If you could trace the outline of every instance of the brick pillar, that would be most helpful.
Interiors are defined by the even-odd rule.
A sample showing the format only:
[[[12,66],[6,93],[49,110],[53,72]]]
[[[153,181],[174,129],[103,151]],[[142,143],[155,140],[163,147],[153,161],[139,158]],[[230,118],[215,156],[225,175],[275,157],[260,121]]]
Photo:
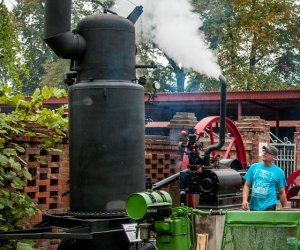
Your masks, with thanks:
[[[249,164],[260,161],[259,152],[259,143],[269,143],[270,141],[270,126],[267,122],[267,121],[262,119],[258,116],[242,116],[241,118],[236,124],[240,132],[243,141],[247,141],[251,143],[252,143],[252,150],[249,154]]]
[[[297,170],[300,169],[300,150],[298,150],[300,147],[300,124],[297,124],[296,127],[296,129],[294,133],[294,142],[296,146],[296,168]]]
[[[180,171],[182,157],[181,156],[178,149],[178,145],[171,143],[168,136],[145,135],[145,171],[147,176],[151,178],[153,184],[164,179]],[[180,206],[179,195],[179,187],[178,182],[175,182],[166,187],[165,191],[169,192],[173,200],[173,206]]]
[[[181,112],[177,112],[173,117],[171,120],[169,125],[170,133],[169,132],[170,141],[178,143],[181,137],[181,131],[184,130],[188,130],[194,128],[197,123],[197,120],[194,113]]]

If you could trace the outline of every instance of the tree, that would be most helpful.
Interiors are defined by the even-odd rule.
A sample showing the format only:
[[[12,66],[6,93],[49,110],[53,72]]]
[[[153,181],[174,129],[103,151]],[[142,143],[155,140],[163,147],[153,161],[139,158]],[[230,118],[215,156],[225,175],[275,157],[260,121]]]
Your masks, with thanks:
[[[21,74],[21,78],[23,82],[23,93],[32,94],[35,88],[42,86],[55,86],[64,87],[65,74],[69,71],[69,61],[58,58],[46,44],[43,39],[44,19],[44,6],[43,1],[33,0],[19,0],[12,12],[14,22],[13,22],[19,36],[23,54],[23,58],[30,73],[30,78],[26,79]],[[93,3],[79,0],[73,0],[72,11],[72,28],[75,28],[78,22],[85,16],[101,12],[102,10],[97,3]],[[110,7],[113,2],[110,1],[104,1],[104,6]]]
[[[43,40],[44,14],[44,6],[42,1],[32,0],[19,0],[11,13],[15,29],[18,34],[21,46],[22,52],[22,58],[24,61],[29,72],[29,78],[25,78],[23,74],[19,75],[23,82],[23,93],[28,95],[32,94],[35,89],[40,86],[41,76],[46,73],[43,65],[48,58],[54,58],[53,52],[48,48]]]
[[[174,70],[170,64],[169,65],[164,53],[156,47],[152,44],[154,43],[144,40],[139,43],[136,49],[138,49],[137,58],[138,63],[142,64],[149,65],[153,64],[157,66],[157,68],[151,69],[137,69],[137,75],[145,75],[147,79],[147,83],[144,87],[146,91],[153,91],[152,86],[154,81],[159,81],[161,86],[158,91],[161,92],[161,91],[172,92],[176,91],[177,86],[176,85],[176,78]],[[165,61],[161,60],[165,59]]]
[[[245,0],[241,1],[233,0],[212,1],[196,0],[194,4],[196,9],[203,17],[204,21],[203,30],[212,48],[217,48],[219,52],[218,55],[221,66],[230,83],[229,88],[237,90],[280,89],[298,87],[300,77],[299,64],[299,6],[292,0],[283,1],[279,0],[264,1],[252,0]]]
[[[23,74],[26,78],[28,75],[28,71],[25,66],[22,60],[17,57],[22,57],[22,51],[21,51],[17,33],[15,31],[12,23],[10,19],[9,13],[6,7],[2,0],[0,3],[0,28],[1,26],[0,33],[0,81],[5,81],[9,82],[16,88],[20,88],[21,84],[21,81],[18,75]]]

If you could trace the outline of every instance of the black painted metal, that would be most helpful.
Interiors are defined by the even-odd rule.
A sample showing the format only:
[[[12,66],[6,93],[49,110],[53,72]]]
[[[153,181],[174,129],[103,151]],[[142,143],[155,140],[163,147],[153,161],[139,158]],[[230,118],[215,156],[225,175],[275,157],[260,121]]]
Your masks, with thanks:
[[[124,80],[131,81],[135,79],[135,56],[136,52],[135,41],[135,31],[134,24],[125,18],[116,15],[106,14],[96,15],[87,17],[80,21],[77,28],[79,34],[87,40],[86,50],[83,56],[78,59],[78,64],[76,67],[78,74],[78,81],[90,81],[99,79],[104,80]]]
[[[205,198],[214,197],[218,195],[227,194],[237,193],[240,191],[241,183],[241,178],[240,174],[236,171],[232,169],[212,169],[210,170],[206,170],[198,174],[198,185],[197,190],[201,197]]]
[[[210,168],[210,154],[213,150],[217,150],[221,148],[225,143],[226,120],[226,97],[227,93],[226,91],[227,87],[227,83],[225,78],[222,74],[219,77],[221,87],[220,108],[220,126],[219,137],[219,141],[218,143],[207,148],[204,153],[204,168]]]
[[[241,163],[238,159],[222,159],[219,161],[219,165],[220,167],[231,168],[235,170],[239,171],[243,170],[243,167]]]
[[[223,169],[207,169],[196,175],[192,175],[188,177],[194,176],[194,180],[188,180],[188,182],[193,183],[188,187],[193,189],[188,191],[190,193],[198,193],[200,198],[198,208],[205,209],[232,209],[241,207],[242,199],[240,191],[242,180],[240,173],[233,169],[229,168]]]
[[[127,18],[129,20],[134,24],[135,24],[139,17],[143,12],[143,7],[141,6],[136,6],[134,10],[131,12]]]
[[[79,57],[84,53],[86,45],[85,39],[81,35],[70,32],[71,18],[71,0],[46,0],[45,5],[45,24],[44,33],[45,41],[58,56],[64,58],[71,59],[75,59]]]
[[[109,213],[113,214],[124,210],[125,201],[130,193],[142,191],[145,189],[144,156],[144,121],[143,88],[139,85],[121,81],[97,81],[92,84],[88,83],[81,83],[71,86],[69,92],[69,100],[70,108],[69,112],[70,126],[69,130],[70,142],[70,167],[71,203],[70,208],[71,212],[100,213]]]
[[[136,7],[127,19],[117,15],[105,14],[88,16],[78,23],[76,33],[86,43],[83,50],[78,39],[79,49],[70,42],[75,35],[69,31],[70,27],[71,0],[47,0],[45,16],[45,40],[54,51],[61,57],[69,48],[73,52],[68,52],[62,57],[74,59],[72,65],[77,74],[77,83],[69,87],[69,119],[70,127],[69,131],[70,143],[70,190],[71,200],[70,211],[73,215],[79,213],[118,216],[124,211],[125,200],[130,193],[143,191],[145,187],[144,168],[144,92],[142,87],[134,83],[135,78],[135,30],[134,23],[142,12],[142,6]]]
[[[179,171],[178,173],[177,173],[166,178],[154,184],[153,183],[152,190],[158,190],[164,187],[165,187],[170,184],[173,183],[179,179],[180,173]],[[189,171],[188,169],[184,170],[180,172],[183,173]]]
[[[130,244],[124,231],[123,232],[122,224],[127,224],[131,222],[130,217],[125,217],[105,219],[98,219],[100,218],[90,219],[70,216],[70,214],[59,214],[55,215],[43,215],[43,221],[37,225],[35,229],[16,231],[4,232],[0,233],[0,240],[10,240],[33,239],[64,239],[58,248],[58,249],[63,250],[89,249],[90,250],[103,249],[116,250],[129,249]],[[62,231],[56,232],[53,231],[53,227],[62,229]]]

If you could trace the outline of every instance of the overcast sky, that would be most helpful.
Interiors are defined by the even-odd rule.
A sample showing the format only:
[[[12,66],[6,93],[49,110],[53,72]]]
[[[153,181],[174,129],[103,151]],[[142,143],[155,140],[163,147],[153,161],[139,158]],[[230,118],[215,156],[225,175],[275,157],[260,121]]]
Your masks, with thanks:
[[[8,9],[11,10],[11,9],[16,3],[16,1],[14,0],[4,0],[4,2]]]

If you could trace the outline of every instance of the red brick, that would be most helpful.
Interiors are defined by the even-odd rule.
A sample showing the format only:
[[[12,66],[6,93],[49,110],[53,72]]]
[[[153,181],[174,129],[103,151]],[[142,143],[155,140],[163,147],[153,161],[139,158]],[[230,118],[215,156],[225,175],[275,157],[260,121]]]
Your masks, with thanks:
[[[39,188],[38,186],[25,186],[24,188],[24,192],[28,193],[31,192],[38,192]]]
[[[41,148],[39,148],[27,147],[25,150],[25,151],[27,155],[31,154],[32,155],[39,155],[41,150]]]
[[[39,167],[39,163],[35,161],[36,162],[29,162],[27,161],[26,167],[29,168],[38,168]]]
[[[37,206],[41,211],[43,213],[47,210],[49,209],[49,204],[38,204]]]
[[[46,198],[50,197],[50,192],[40,192],[36,193],[36,198]]]
[[[37,173],[46,173],[46,174],[50,173],[50,169],[48,168],[38,168]]]
[[[48,186],[47,190],[50,191],[59,191],[61,187],[57,185],[53,186]]]
[[[60,162],[49,162],[48,165],[48,167],[53,168],[53,167],[56,168],[60,167],[61,163],[60,165]]]
[[[53,198],[46,198],[47,205],[48,204],[53,203],[57,203],[57,199]]]
[[[44,179],[46,180],[36,180],[37,186],[46,186],[50,185],[50,180],[48,179]]]

